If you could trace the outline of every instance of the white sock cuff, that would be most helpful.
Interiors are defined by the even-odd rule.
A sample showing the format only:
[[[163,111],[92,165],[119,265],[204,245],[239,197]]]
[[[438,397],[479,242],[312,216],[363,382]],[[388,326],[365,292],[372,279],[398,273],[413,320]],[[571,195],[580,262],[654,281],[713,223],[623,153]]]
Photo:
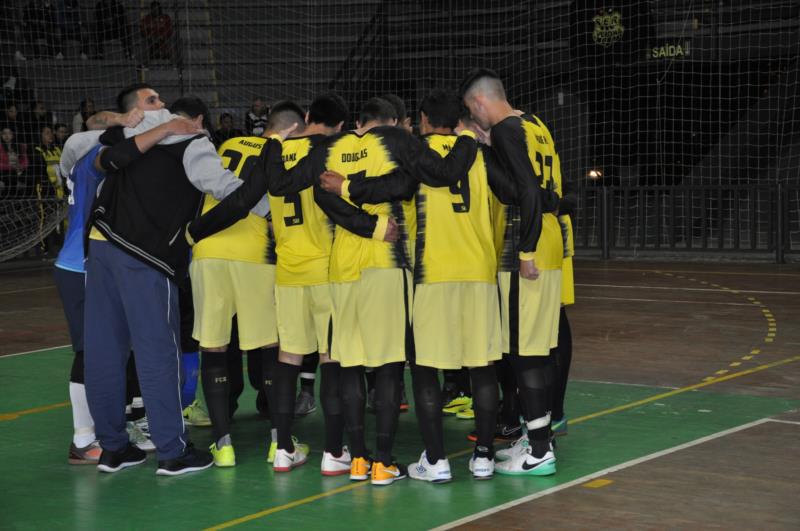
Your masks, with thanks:
[[[542,428],[546,427],[550,424],[551,420],[551,416],[549,412],[545,416],[535,419],[526,422],[526,426],[528,430],[533,430]]]
[[[133,397],[132,402],[132,404],[131,404],[133,408],[144,408],[144,404],[143,399],[142,397]]]
[[[299,375],[299,377],[303,379],[307,379],[314,380],[315,378],[315,373],[301,372]]]

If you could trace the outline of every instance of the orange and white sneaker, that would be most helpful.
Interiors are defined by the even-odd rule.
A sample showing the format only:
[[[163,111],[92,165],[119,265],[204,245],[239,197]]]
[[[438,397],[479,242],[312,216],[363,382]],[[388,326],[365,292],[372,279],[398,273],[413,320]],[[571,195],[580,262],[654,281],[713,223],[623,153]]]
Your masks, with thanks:
[[[394,462],[388,467],[378,460],[373,463],[372,470],[371,483],[374,485],[391,485],[394,481],[405,479],[407,476],[407,468]]]
[[[351,472],[352,462],[350,454],[346,446],[343,446],[341,455],[337,457],[327,451],[323,452],[323,455],[321,463],[321,474],[325,476],[334,476],[343,475]]]
[[[356,457],[351,459],[350,472],[350,481],[363,481],[369,479],[373,464],[371,459],[363,457]]]

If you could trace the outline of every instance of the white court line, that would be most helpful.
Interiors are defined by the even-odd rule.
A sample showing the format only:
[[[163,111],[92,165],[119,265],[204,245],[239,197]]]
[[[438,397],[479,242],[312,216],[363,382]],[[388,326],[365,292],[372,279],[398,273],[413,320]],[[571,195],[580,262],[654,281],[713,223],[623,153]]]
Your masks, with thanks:
[[[770,422],[785,424],[800,426],[800,421],[792,421],[780,419],[766,419]]]
[[[612,473],[616,472],[695,446],[763,424],[772,420],[764,418],[743,425],[719,432],[686,443],[603,469],[597,472],[583,476],[572,481],[506,503],[432,529],[438,531],[450,529],[519,505],[572,487]]]
[[[5,295],[35,291],[45,290],[50,289],[55,289],[55,285],[50,286],[46,286],[42,287],[30,288],[16,290],[6,291],[0,292],[0,296]]]
[[[0,360],[7,358],[13,357],[35,353],[43,352],[67,347],[71,347],[71,344],[65,344],[67,345],[62,345],[50,347],[34,350],[15,353],[7,354],[0,354]]]
[[[754,290],[743,290],[739,289],[733,290],[726,290],[715,288],[699,288],[677,287],[653,286],[631,285],[590,284],[575,283],[576,286],[587,287],[625,288],[634,289],[645,289],[662,290],[685,291],[712,292],[730,292],[735,291],[739,293],[761,294],[784,295],[800,295],[800,292],[790,291],[776,291]]]
[[[738,306],[745,306],[749,307],[754,306],[750,303],[718,302],[697,301],[679,300],[657,299],[632,298],[610,297],[597,297],[578,295],[578,301],[585,299],[598,300],[632,301],[635,302],[651,302],[668,303],[691,304],[715,305]]]

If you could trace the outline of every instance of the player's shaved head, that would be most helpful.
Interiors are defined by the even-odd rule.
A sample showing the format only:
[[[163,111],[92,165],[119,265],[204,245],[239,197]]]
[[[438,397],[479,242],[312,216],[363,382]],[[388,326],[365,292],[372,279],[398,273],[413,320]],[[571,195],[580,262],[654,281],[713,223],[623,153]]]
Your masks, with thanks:
[[[297,123],[297,128],[294,133],[301,132],[305,127],[305,112],[299,105],[292,101],[284,100],[273,105],[267,121],[266,130],[274,132],[287,129]]]
[[[502,82],[496,72],[490,69],[482,68],[478,68],[470,71],[462,82],[459,91],[464,100],[472,99],[475,95],[479,94],[491,100],[500,101],[506,100],[506,93]]]

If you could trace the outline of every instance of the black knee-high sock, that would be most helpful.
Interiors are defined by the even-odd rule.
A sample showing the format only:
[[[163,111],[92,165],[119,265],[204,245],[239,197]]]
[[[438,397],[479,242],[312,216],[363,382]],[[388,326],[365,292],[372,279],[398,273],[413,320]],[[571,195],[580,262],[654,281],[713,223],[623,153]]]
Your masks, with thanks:
[[[524,405],[523,411],[525,420],[528,425],[528,437],[535,457],[542,457],[549,450],[550,426],[550,391],[548,387],[548,370],[547,365],[551,363],[550,356],[524,356],[512,355],[511,361],[517,376],[520,400]],[[535,423],[536,427],[531,427],[530,423]]]
[[[437,369],[418,365],[414,362],[411,367],[415,409],[419,427],[425,446],[427,458],[430,463],[434,464],[440,459],[444,459],[445,455],[442,417],[443,397],[438,378]]]
[[[315,351],[315,353],[304,356],[300,372],[300,382],[301,390],[314,396],[315,373],[319,365],[319,353]]]
[[[375,369],[375,399],[376,421],[376,459],[389,467],[392,462],[392,448],[399,418],[400,390],[400,384],[403,374],[404,362],[388,363]]]
[[[340,393],[346,430],[348,434],[349,447],[352,457],[368,457],[365,440],[365,400],[366,396],[364,370],[363,365],[355,367],[342,367],[340,374]]]
[[[203,391],[212,425],[212,434],[215,442],[219,441],[222,437],[230,433],[230,413],[229,409],[230,389],[226,353],[216,352],[201,352],[201,378]]]
[[[262,362],[261,366],[262,374],[262,391],[265,397],[269,413],[269,418],[275,428],[273,414],[275,408],[276,400],[274,393],[274,385],[273,379],[278,361],[279,347],[267,347],[260,350],[262,355]]]
[[[276,401],[275,406],[272,410],[272,419],[277,430],[278,448],[291,452],[295,451],[291,436],[291,431],[294,414],[296,387],[300,366],[278,361],[274,377],[274,393]]]
[[[335,457],[339,457],[342,453],[344,425],[344,420],[342,404],[340,393],[340,385],[341,367],[337,362],[321,363],[320,371],[321,375],[320,396],[325,422],[325,451],[330,453]]]
[[[366,388],[367,392],[374,390],[375,388],[376,375],[374,370],[365,370],[366,384]]]
[[[517,389],[517,383],[514,371],[508,358],[510,355],[504,354],[502,359],[495,362],[495,369],[497,373],[497,379],[502,390],[503,402],[499,417],[500,423],[511,426],[515,426],[519,424],[519,419],[520,413]]]
[[[496,418],[499,399],[499,394],[495,369],[491,366],[479,367],[468,369],[472,382],[473,405],[477,435],[476,450],[480,455],[491,458],[494,454],[493,442],[496,422]]]
[[[552,411],[553,421],[558,421],[564,418],[564,403],[572,356],[572,342],[571,329],[564,306],[562,306],[560,316],[558,338],[558,345],[551,353],[556,370],[556,378],[553,390],[553,406]]]
[[[238,345],[234,348],[229,346],[228,351],[224,354],[227,366],[229,385],[229,415],[232,419],[235,412],[238,408],[238,401],[244,390],[244,375],[243,354]]]
[[[261,382],[262,376],[262,370],[263,356],[262,349],[254,349],[246,352],[247,358],[247,371],[248,381],[253,389],[260,391],[263,387]]]

